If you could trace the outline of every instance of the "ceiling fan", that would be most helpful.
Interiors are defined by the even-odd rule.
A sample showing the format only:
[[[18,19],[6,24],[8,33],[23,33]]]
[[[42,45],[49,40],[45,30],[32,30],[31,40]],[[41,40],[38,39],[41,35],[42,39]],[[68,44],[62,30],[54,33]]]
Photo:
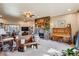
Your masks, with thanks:
[[[23,13],[25,17],[29,17],[36,16],[34,15],[29,11],[27,12],[25,12]]]
[[[33,21],[33,18],[32,17],[36,15],[34,15],[29,11],[30,12],[25,12],[23,13],[24,19],[25,22],[29,21]]]

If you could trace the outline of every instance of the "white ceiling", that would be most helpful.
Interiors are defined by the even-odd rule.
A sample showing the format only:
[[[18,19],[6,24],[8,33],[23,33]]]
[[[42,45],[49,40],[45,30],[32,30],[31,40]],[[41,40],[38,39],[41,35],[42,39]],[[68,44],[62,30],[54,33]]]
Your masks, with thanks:
[[[31,11],[32,13],[33,14],[34,14],[36,18],[38,17],[49,16],[53,16],[66,14],[74,12],[78,10],[79,10],[79,4],[77,3],[7,3],[3,4],[0,4],[0,13],[2,13],[8,15],[16,17],[14,16],[19,17],[20,17],[24,11]],[[71,11],[67,11],[67,9],[71,9]]]

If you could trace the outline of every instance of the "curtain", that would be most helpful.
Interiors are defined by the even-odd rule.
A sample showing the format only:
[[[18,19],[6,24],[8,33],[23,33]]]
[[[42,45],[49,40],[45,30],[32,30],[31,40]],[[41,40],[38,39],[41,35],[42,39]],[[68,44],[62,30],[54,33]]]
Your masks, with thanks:
[[[78,49],[79,49],[79,31],[78,33],[76,43],[75,47]]]

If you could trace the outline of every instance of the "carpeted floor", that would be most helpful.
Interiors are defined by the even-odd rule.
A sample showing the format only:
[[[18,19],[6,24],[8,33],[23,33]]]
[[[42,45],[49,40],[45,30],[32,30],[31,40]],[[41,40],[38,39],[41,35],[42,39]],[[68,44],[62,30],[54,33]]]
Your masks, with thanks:
[[[40,45],[39,44],[38,49],[32,48],[27,48],[25,52],[20,52],[16,51],[12,52],[6,52],[4,53],[8,56],[53,56],[54,55],[53,51],[52,53],[48,52],[49,50],[58,51],[60,56],[61,54],[62,56],[61,51],[63,50],[67,50],[65,49],[70,48],[70,45],[66,44],[67,43],[62,43],[54,41],[42,39],[41,40],[39,37],[38,42]]]
[[[0,56],[6,56],[5,52],[0,52]]]

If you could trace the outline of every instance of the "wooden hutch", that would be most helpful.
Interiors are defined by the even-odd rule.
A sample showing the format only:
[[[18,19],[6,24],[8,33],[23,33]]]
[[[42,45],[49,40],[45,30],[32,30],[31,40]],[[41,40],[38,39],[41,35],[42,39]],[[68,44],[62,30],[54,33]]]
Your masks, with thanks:
[[[62,42],[71,43],[71,25],[69,24],[68,23],[67,27],[63,28],[53,28],[52,30],[51,39],[54,40]]]

